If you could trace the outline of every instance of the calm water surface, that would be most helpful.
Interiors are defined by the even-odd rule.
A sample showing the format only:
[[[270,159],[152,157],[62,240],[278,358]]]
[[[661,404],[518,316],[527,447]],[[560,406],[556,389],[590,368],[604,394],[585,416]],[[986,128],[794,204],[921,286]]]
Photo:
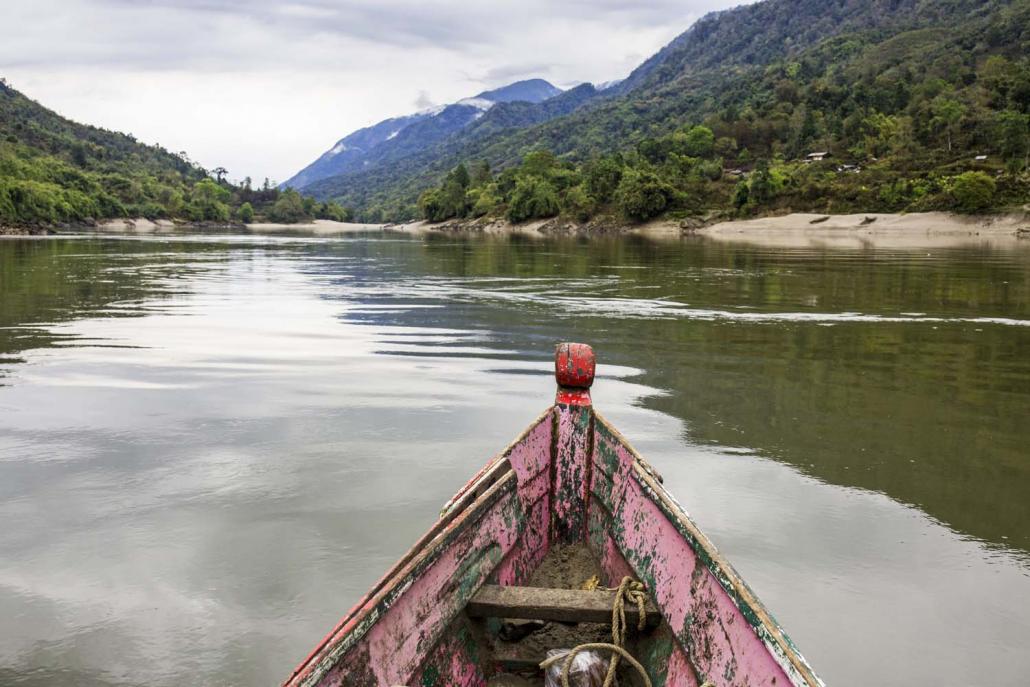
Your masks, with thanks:
[[[375,579],[432,523],[445,499],[552,400],[551,349],[561,339],[592,341],[601,361],[594,402],[664,474],[668,486],[755,589],[827,682],[836,685],[1026,685],[1030,665],[1030,245],[1004,249],[977,245],[932,251],[777,249],[721,245],[703,241],[470,239],[369,236],[332,238],[182,235],[169,237],[72,237],[0,241],[0,685],[270,685],[278,683]]]

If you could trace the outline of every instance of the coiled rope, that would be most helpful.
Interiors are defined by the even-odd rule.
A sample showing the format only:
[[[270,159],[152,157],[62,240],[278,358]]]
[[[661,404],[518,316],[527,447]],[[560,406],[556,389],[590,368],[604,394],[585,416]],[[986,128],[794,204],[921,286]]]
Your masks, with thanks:
[[[564,661],[561,674],[562,687],[570,687],[569,676],[573,660],[578,653],[589,650],[606,650],[612,652],[607,673],[602,687],[612,687],[621,657],[636,669],[643,679],[646,687],[653,687],[650,679],[642,665],[623,648],[626,632],[625,603],[629,601],[636,604],[638,611],[638,630],[643,630],[646,625],[646,613],[645,609],[646,597],[644,585],[626,575],[622,580],[618,588],[608,590],[617,592],[614,600],[612,612],[612,643],[587,643],[576,646],[566,654],[548,658],[540,664],[541,669],[546,669],[559,661]]]

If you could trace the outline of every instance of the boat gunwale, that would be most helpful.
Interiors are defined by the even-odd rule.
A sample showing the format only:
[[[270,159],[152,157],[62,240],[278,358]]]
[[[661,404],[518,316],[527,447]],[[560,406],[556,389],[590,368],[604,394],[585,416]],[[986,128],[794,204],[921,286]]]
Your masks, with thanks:
[[[489,512],[490,507],[506,495],[516,493],[517,481],[513,471],[509,471],[489,487],[485,493],[475,500],[471,508],[461,512],[444,531],[440,532],[419,555],[410,560],[387,585],[382,588],[345,622],[345,626],[328,641],[323,644],[313,664],[307,662],[303,668],[311,667],[308,673],[298,670],[301,687],[314,684],[336,665],[340,658],[360,640],[397,598],[407,590],[415,579],[443,553],[447,545],[466,531],[466,527],[473,525]],[[285,684],[294,684],[296,676]]]
[[[594,409],[595,419],[634,457],[633,476],[644,492],[662,511],[695,552],[700,560],[713,575],[777,662],[795,684],[824,687],[824,683],[816,674],[790,638],[742,577],[692,519],[686,510],[664,486],[659,475],[623,435],[602,415]]]
[[[512,451],[554,413],[554,406],[549,406],[504,449],[498,453],[445,504],[440,517],[416,542],[343,617],[296,668],[283,684],[307,686],[316,682],[335,666],[338,659],[366,633],[380,616],[381,612],[366,623],[362,617],[387,608],[393,600],[403,592],[419,574],[441,554],[445,546],[469,526],[477,522],[504,493],[517,491],[517,478],[508,459]],[[481,494],[478,489],[485,482],[491,482]]]

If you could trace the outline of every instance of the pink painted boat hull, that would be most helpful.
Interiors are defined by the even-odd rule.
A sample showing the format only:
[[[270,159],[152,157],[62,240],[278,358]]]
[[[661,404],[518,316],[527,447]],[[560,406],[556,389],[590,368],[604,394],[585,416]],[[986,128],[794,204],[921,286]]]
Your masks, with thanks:
[[[661,484],[661,478],[591,406],[589,388],[594,372],[593,352],[586,345],[562,344],[555,361],[559,388],[556,404],[544,412],[508,448],[490,461],[445,507],[440,519],[334,628],[283,684],[289,687],[399,685],[482,687],[503,667],[482,640],[483,633],[462,611],[483,584],[523,585],[553,546],[585,542],[598,560],[608,585],[628,575],[642,581],[665,621],[646,643],[646,655],[639,656],[655,686],[740,685],[774,687],[823,685],[792,643],[742,580]]]

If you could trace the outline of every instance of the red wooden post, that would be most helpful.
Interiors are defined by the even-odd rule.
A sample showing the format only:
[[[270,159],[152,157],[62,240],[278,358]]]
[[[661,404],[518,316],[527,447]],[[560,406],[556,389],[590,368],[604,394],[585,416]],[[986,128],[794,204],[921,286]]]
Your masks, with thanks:
[[[555,360],[555,373],[558,386],[555,409],[555,444],[554,448],[551,495],[552,502],[551,541],[557,543],[570,543],[586,540],[589,504],[593,418],[590,390],[595,372],[595,356],[590,345],[576,343],[562,343],[557,346]]]
[[[555,358],[555,374],[558,387],[556,399],[556,404],[579,406],[591,406],[590,388],[593,382],[596,364],[593,350],[588,344],[574,343],[562,343],[557,346]]]

